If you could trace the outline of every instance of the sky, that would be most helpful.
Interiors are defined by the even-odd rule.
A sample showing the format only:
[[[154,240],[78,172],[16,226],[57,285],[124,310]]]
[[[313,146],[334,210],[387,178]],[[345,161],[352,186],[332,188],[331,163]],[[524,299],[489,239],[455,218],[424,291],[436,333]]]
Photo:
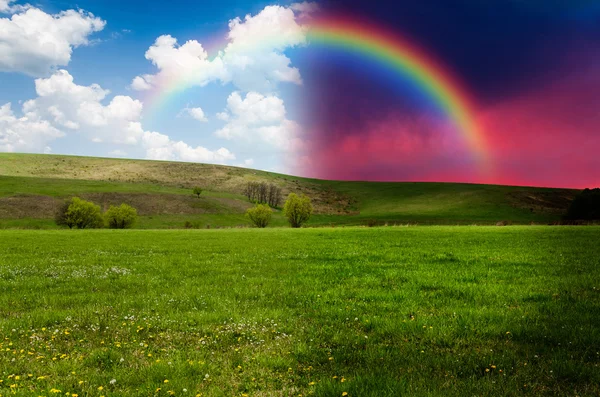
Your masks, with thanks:
[[[582,188],[600,185],[600,1],[438,0],[380,2],[353,0],[259,2],[247,0],[157,2],[153,0],[141,1],[0,0],[0,151],[66,154],[227,164],[319,178],[382,181],[437,181]],[[370,37],[372,32],[409,44],[452,80],[460,96],[448,94],[449,102],[460,105],[461,95],[470,99],[465,115],[478,142],[475,146],[457,121],[457,109],[443,107],[441,89],[429,91],[423,81],[442,81],[424,69],[425,80],[374,55],[372,48],[380,46],[386,54],[395,51],[377,38],[367,42],[367,47],[320,41],[314,30],[338,26],[342,20],[354,27],[341,33],[345,37]]]

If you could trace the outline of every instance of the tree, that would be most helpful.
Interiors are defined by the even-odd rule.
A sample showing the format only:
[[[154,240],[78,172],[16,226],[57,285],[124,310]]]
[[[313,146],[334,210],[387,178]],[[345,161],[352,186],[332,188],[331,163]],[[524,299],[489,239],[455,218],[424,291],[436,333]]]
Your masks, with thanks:
[[[77,197],[73,197],[70,201],[68,208],[65,214],[65,224],[73,226],[79,229],[92,228],[101,228],[103,225],[103,218],[101,212],[100,207],[94,203],[83,200]]]
[[[111,229],[122,229],[131,228],[137,220],[137,210],[129,205],[123,203],[119,207],[115,206],[110,206],[105,215],[106,222]]]
[[[72,202],[72,198],[71,200],[65,200],[60,206],[57,210],[55,216],[55,223],[59,226],[67,226],[71,229],[74,225],[74,224],[71,219],[70,220],[67,216],[67,212]]]
[[[299,196],[294,193],[290,193],[284,205],[284,213],[287,218],[292,228],[298,228],[308,221],[313,212],[313,207],[311,203],[311,199],[306,195]]]
[[[566,219],[571,220],[600,220],[600,188],[593,189],[586,189],[577,196],[575,198],[571,204],[566,215]]]
[[[194,187],[193,190],[193,194],[198,196],[197,197],[199,198],[203,190],[202,188],[198,187]]]
[[[261,228],[265,228],[270,222],[272,214],[271,208],[267,205],[262,204],[258,204],[253,208],[248,209],[246,213],[247,216],[256,227]]]
[[[273,184],[268,184],[264,182],[249,182],[244,190],[244,193],[248,199],[252,202],[262,204],[268,204],[271,208],[275,208],[279,206],[281,201],[281,188]]]

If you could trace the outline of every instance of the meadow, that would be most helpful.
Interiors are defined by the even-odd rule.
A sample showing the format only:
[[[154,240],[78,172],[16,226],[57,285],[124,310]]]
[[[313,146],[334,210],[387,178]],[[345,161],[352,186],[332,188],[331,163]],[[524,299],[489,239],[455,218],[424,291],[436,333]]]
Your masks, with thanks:
[[[269,172],[225,166],[189,163],[96,158],[71,156],[0,153],[0,229],[56,229],[53,218],[56,210],[64,200],[76,196],[92,201],[106,210],[110,205],[130,204],[137,209],[140,217],[135,227],[141,229],[182,229],[187,222],[196,228],[247,227],[251,224],[243,215],[252,205],[243,193],[249,182],[273,183],[282,189],[284,197],[291,192],[309,195],[316,210],[308,226],[375,225],[413,224],[428,225],[494,225],[499,222],[518,224],[548,224],[560,221],[578,190],[450,183],[402,183],[330,181],[303,178]],[[271,226],[278,227],[286,226],[285,218],[277,207]],[[196,186],[204,188],[201,198],[194,197],[191,189]]]
[[[529,226],[502,227],[433,227],[189,230],[86,230],[0,231],[0,396],[435,396],[600,395],[600,227],[565,227]]]

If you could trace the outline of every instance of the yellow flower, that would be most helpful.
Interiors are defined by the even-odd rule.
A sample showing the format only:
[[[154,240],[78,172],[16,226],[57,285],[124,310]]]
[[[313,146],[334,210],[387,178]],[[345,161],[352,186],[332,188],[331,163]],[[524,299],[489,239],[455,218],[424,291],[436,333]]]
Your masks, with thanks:
[[[77,383],[80,385],[84,383],[85,382],[81,380]]]
[[[169,381],[170,380],[166,379],[165,378],[164,383],[168,383]]]
[[[329,359],[331,362],[334,358],[333,357],[329,357]]]
[[[103,386],[99,386],[97,390],[102,391],[104,389]]]
[[[54,388],[53,387],[50,391],[50,393],[56,393],[54,394],[59,393],[61,392],[61,390]]]
[[[156,392],[158,392],[162,389],[160,388],[158,388],[157,387]]]
[[[309,383],[309,386],[311,386],[315,385],[315,382],[313,381]]]
[[[342,395],[343,396],[348,396],[348,393],[347,392],[343,392]]]
[[[71,393],[71,397],[78,397],[78,394],[73,393],[72,395]]]
[[[20,379],[20,375],[19,377],[18,375],[14,377],[15,380],[19,380]]]
[[[172,396],[173,395],[175,395],[175,392],[173,391],[167,391],[168,394]]]

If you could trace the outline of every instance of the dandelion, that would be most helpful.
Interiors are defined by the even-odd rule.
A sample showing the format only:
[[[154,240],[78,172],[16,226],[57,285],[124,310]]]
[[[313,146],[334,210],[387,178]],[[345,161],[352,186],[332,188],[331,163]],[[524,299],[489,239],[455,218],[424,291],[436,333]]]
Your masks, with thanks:
[[[81,385],[85,382],[82,380],[81,380],[77,383],[80,385]]]
[[[168,394],[172,396],[173,395],[175,395],[175,392],[171,390],[167,391]]]
[[[313,381],[309,383],[309,386],[311,386],[315,385],[315,382]]]
[[[164,383],[169,383],[169,381],[170,380],[166,379],[165,378]]]
[[[97,390],[101,391],[105,388],[103,386],[99,386],[97,389]]]
[[[348,396],[348,393],[347,392],[343,392],[342,395],[343,397]]]
[[[61,393],[61,390],[54,388],[53,387],[50,391],[50,393],[55,393],[53,394],[60,393]]]

